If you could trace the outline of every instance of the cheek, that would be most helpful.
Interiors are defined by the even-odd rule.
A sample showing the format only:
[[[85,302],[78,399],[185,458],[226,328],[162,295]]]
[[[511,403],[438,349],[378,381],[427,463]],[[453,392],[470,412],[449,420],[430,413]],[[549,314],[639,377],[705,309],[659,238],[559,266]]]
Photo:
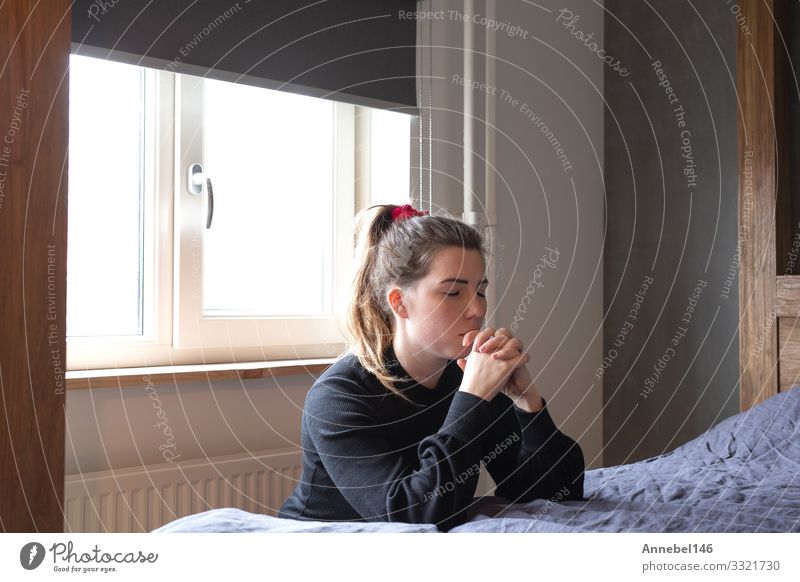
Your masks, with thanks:
[[[457,323],[462,316],[463,311],[457,301],[442,301],[438,306],[429,313],[424,324],[426,331],[426,335],[433,340],[440,340],[457,334],[461,330],[457,328]]]

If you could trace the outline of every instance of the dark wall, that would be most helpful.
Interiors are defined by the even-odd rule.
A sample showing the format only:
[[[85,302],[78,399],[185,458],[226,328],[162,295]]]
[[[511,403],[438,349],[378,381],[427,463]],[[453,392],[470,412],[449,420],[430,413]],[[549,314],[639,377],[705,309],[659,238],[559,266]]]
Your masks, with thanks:
[[[606,233],[604,255],[604,366],[597,373],[604,381],[604,465],[636,461],[674,449],[738,411],[737,150],[737,105],[735,89],[735,42],[737,22],[731,4],[661,0],[606,0],[605,53],[620,60],[629,73],[626,77],[608,67],[605,73],[605,141]]]

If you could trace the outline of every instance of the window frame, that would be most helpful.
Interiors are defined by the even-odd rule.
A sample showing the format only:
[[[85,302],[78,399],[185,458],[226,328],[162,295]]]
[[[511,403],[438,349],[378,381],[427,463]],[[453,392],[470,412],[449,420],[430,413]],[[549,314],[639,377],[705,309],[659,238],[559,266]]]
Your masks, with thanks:
[[[200,197],[189,194],[187,187],[189,163],[203,159],[203,78],[178,75],[176,81],[176,119],[181,132],[176,141],[175,223],[176,227],[175,250],[176,277],[175,282],[175,308],[173,345],[176,349],[197,348],[243,348],[258,346],[264,349],[264,359],[286,359],[335,356],[337,347],[343,346],[344,338],[338,328],[335,308],[347,286],[347,268],[353,259],[352,236],[354,222],[355,138],[353,105],[334,102],[334,194],[331,206],[333,221],[331,228],[332,260],[331,269],[332,297],[330,315],[314,317],[207,316],[203,313],[202,298],[203,263],[202,236],[205,231],[205,193]],[[200,277],[200,293],[195,293],[193,280]],[[298,225],[302,224],[303,216],[298,216]],[[193,270],[199,265],[199,273]]]
[[[154,189],[151,206],[145,213],[145,262],[152,272],[144,281],[144,294],[156,299],[145,305],[145,333],[141,336],[70,337],[68,341],[67,371],[176,365],[227,363],[336,357],[344,348],[343,321],[337,316],[344,313],[348,299],[347,286],[352,279],[354,213],[367,201],[356,204],[355,155],[356,149],[356,106],[337,103],[337,147],[341,148],[335,178],[337,194],[333,202],[334,222],[332,226],[333,254],[333,314],[328,318],[279,318],[285,322],[294,323],[300,333],[290,333],[291,340],[282,345],[276,340],[249,344],[241,339],[224,346],[211,346],[185,338],[187,326],[180,323],[181,298],[187,291],[186,280],[181,281],[180,256],[185,250],[185,234],[181,234],[180,221],[187,217],[180,194],[185,188],[186,176],[179,168],[181,154],[179,144],[182,125],[179,120],[181,82],[191,77],[162,70],[145,69],[154,86],[151,119],[152,142],[158,147],[149,147],[146,155],[151,164],[147,181]],[[321,319],[327,336],[320,341]],[[285,337],[286,325],[273,337]],[[237,318],[265,321],[269,318]],[[344,119],[349,119],[347,126],[342,127]]]

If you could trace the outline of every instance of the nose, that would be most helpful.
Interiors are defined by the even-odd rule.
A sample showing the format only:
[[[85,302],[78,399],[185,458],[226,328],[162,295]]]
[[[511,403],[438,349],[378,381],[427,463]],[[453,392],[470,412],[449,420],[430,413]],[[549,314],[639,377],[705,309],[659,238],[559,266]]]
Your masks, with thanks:
[[[480,297],[476,294],[473,294],[467,306],[465,312],[465,316],[469,318],[479,319],[482,321],[485,315],[486,310],[485,299]]]

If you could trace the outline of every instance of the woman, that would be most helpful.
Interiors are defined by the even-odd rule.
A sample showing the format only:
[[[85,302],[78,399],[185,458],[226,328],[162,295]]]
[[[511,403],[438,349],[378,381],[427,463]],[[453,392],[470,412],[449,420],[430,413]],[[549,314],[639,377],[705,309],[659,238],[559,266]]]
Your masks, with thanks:
[[[428,522],[446,531],[468,519],[482,462],[497,485],[496,494],[513,504],[558,495],[557,500],[582,500],[584,461],[580,446],[556,428],[525,366],[529,358],[521,342],[504,329],[481,329],[486,311],[485,251],[479,231],[462,222],[417,211],[410,206],[380,205],[363,210],[357,218],[359,261],[347,321],[352,347],[317,379],[306,397],[302,420],[303,473],[300,482],[277,516],[302,520]]]

